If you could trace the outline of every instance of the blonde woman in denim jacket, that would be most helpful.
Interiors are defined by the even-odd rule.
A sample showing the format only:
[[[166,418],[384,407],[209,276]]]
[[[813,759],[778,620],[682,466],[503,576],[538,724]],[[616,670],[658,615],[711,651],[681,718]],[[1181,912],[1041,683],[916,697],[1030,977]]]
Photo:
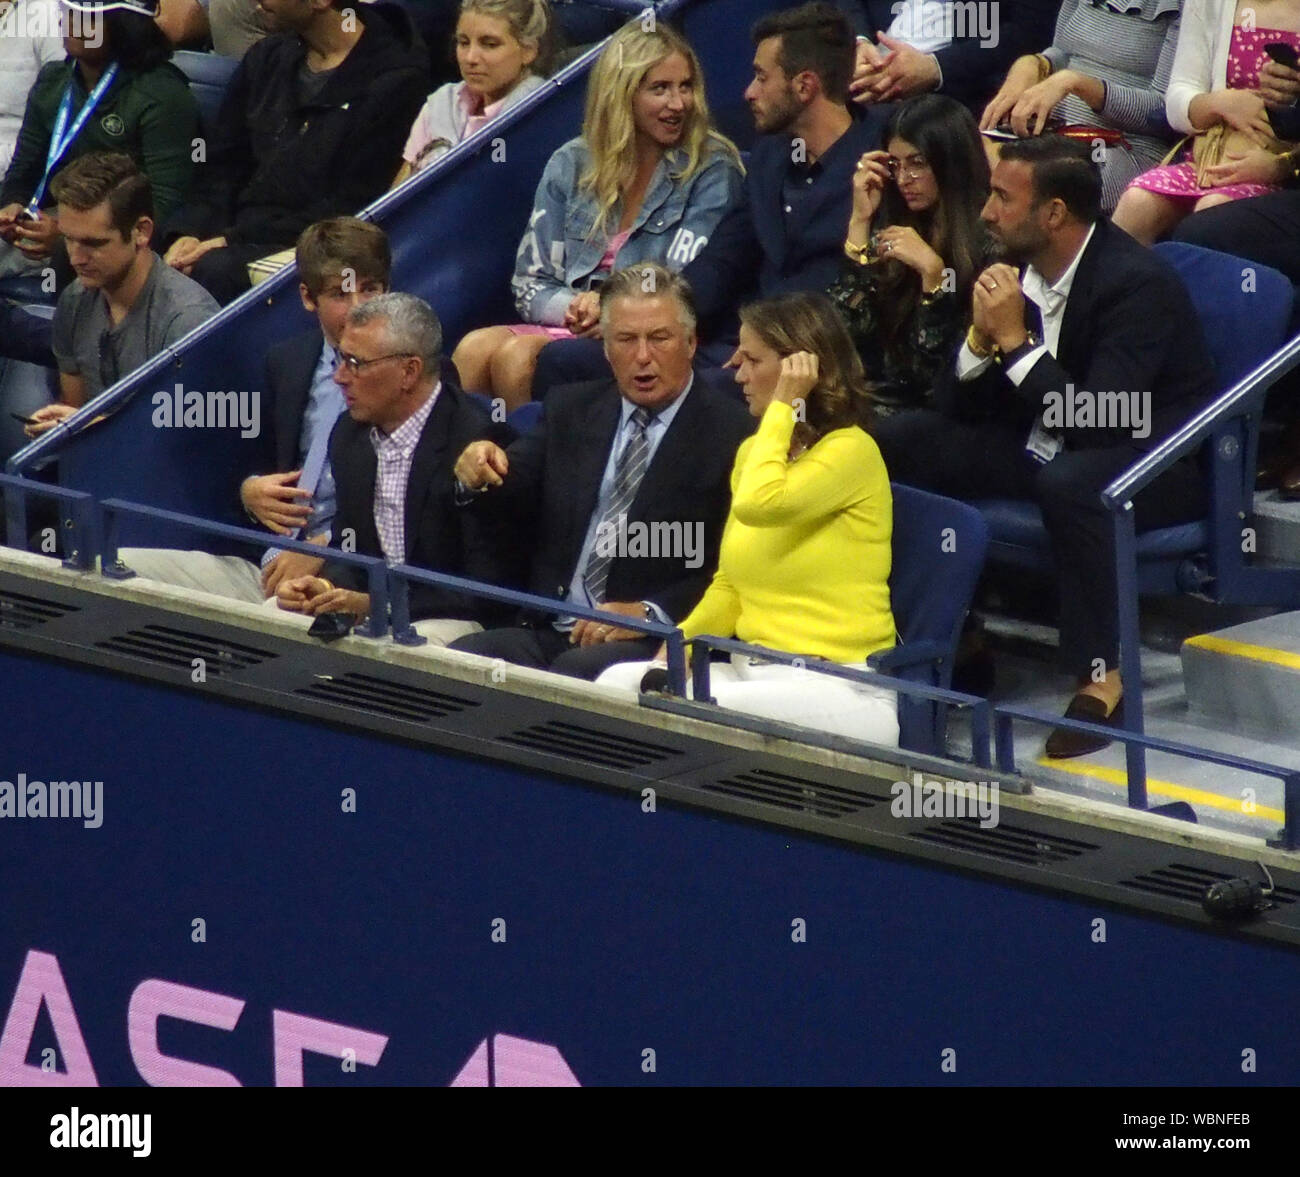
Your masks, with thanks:
[[[699,62],[689,44],[663,23],[650,32],[634,21],[612,36],[589,81],[582,136],[561,146],[550,158],[538,187],[533,212],[519,248],[512,285],[522,324],[482,328],[466,335],[453,355],[465,388],[501,398],[510,410],[529,400],[537,354],[554,339],[599,336],[599,287],[613,269],[648,260],[679,271],[700,251],[723,216],[742,199],[743,172],[734,144],[711,128]]]

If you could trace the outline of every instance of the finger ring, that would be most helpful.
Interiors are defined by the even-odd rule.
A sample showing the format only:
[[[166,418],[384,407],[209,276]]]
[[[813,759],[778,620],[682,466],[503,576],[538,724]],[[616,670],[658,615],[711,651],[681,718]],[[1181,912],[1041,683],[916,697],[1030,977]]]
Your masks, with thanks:
[[[996,289],[998,285],[996,282],[991,280],[989,286],[990,289]]]

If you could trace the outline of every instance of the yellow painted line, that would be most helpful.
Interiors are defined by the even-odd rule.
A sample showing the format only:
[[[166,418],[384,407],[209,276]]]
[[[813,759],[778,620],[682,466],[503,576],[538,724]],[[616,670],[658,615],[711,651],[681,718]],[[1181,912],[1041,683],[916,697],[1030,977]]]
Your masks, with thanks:
[[[1286,819],[1282,810],[1256,804],[1253,814],[1243,812],[1241,801],[1170,782],[1147,777],[1147,791],[1169,798],[1281,824]],[[1081,765],[1042,757],[1035,762],[1040,766],[1069,774],[1088,777],[1127,788],[1127,776],[1124,771],[1102,766]]]
[[[1199,635],[1188,639],[1186,644],[1197,648],[1250,660],[1266,662],[1300,671],[1300,654],[1283,651],[1209,635]]]

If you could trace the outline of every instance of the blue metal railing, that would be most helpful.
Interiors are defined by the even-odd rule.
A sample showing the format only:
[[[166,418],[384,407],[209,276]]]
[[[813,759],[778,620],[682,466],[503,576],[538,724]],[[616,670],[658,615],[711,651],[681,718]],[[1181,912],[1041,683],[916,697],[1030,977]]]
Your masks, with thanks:
[[[1081,725],[1080,730],[1124,739],[1129,806],[1146,809],[1146,748],[1158,746],[1145,738],[1140,639],[1140,603],[1136,530],[1132,499],[1175,463],[1193,454],[1219,429],[1256,405],[1269,387],[1300,364],[1300,336],[1296,337],[1211,403],[1139,461],[1116,477],[1102,492],[1103,504],[1112,512],[1116,558],[1120,675],[1124,687],[1125,731],[1091,725]],[[1222,560],[1242,560],[1241,544],[1225,544],[1222,536],[1210,535],[1212,555]],[[1245,515],[1245,486],[1231,494],[1231,503],[1218,503],[1218,517],[1230,512]],[[1292,576],[1300,598],[1300,568],[1292,572],[1237,568],[1234,575]],[[1293,800],[1289,783],[1286,792],[1287,823],[1282,836],[1289,850],[1297,834],[1291,815]],[[1057,719],[1054,726],[1077,726]],[[1226,570],[1221,563],[1214,569],[1222,576]],[[1280,770],[1270,770],[1270,775],[1286,775]],[[1253,470],[1245,470],[1244,478],[1251,478]],[[1239,444],[1235,438],[1224,438],[1228,443]]]
[[[710,690],[710,650],[761,659],[766,662],[792,666],[874,687],[883,687],[905,695],[969,710],[971,719],[972,760],[978,767],[991,768],[990,742],[992,707],[988,700],[947,689],[885,675],[872,670],[859,669],[813,657],[792,654],[713,635],[699,635],[691,640],[692,695],[696,701],[714,703]]]
[[[72,542],[61,545],[65,551],[64,566],[83,570],[91,567],[99,546],[95,534],[94,502],[92,496],[86,493],[0,473],[0,489],[3,493],[5,508],[5,521],[10,546],[15,546],[15,538],[20,536],[24,549],[28,541],[27,495],[45,497],[67,505],[68,511],[60,517],[64,528],[70,532]]]
[[[1012,705],[996,705],[974,696],[711,635],[692,638],[691,674],[694,698],[709,701],[709,651],[714,650],[790,665],[969,710],[971,717],[971,763],[983,769],[995,766],[989,750],[992,737],[998,771],[1016,774],[1011,724],[1018,721],[1108,735],[1144,752],[1147,748],[1281,780],[1284,793],[1284,823],[1277,842],[1286,850],[1300,849],[1300,769],[1276,765],[1129,731],[1120,731]],[[678,628],[405,565],[389,567],[380,559],[330,548],[328,558],[365,570],[371,599],[370,623],[358,633],[374,639],[387,634],[390,608],[393,641],[414,646],[425,640],[412,630],[409,614],[410,584],[425,584],[541,613],[604,621],[654,637],[667,643],[670,691],[680,697],[686,697],[686,640]],[[64,564],[87,570],[101,554],[103,576],[125,578],[134,574],[119,561],[117,535],[119,520],[128,516],[155,519],[262,550],[269,545],[320,557],[321,546],[113,498],[96,503],[90,495],[0,474],[0,489],[6,496],[44,495],[68,503],[75,518],[69,521],[79,557]],[[1135,791],[1130,777],[1129,805],[1146,809],[1145,775]]]

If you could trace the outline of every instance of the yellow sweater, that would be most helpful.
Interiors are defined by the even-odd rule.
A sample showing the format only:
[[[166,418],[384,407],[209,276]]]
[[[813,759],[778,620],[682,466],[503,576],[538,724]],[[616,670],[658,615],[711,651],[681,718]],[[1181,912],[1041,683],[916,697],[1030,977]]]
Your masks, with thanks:
[[[787,457],[795,422],[792,407],[775,400],[767,408],[756,433],[739,447],[732,475],[732,504],[721,542],[719,568],[703,598],[681,625],[686,638],[709,633],[796,654],[810,654],[841,663],[862,662],[872,653],[896,644],[888,584],[891,561],[892,501],[887,471],[875,441],[856,425],[830,432],[792,462]]]

